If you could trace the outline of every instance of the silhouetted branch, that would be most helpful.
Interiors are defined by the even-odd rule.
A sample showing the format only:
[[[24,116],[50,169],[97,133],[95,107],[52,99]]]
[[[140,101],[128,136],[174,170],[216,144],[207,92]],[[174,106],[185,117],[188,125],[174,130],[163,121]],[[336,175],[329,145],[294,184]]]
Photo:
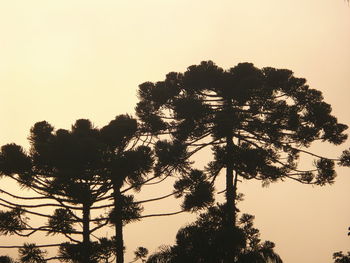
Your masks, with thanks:
[[[36,200],[51,199],[51,198],[43,196],[39,197],[24,197],[15,195],[8,192],[2,189],[0,189],[0,193],[3,193],[8,195],[12,197],[17,199],[28,200]]]
[[[183,210],[180,210],[180,211],[168,213],[156,214],[154,214],[144,215],[136,218],[143,218],[154,217],[163,216],[167,216],[176,215],[187,211]]]
[[[169,194],[156,198],[149,199],[140,201],[132,202],[135,204],[139,204],[149,202],[161,200],[167,198],[176,194],[182,191],[179,190],[174,192],[173,192]]]
[[[34,246],[38,248],[53,247],[57,247],[62,245],[60,244],[50,244],[46,245],[36,245]],[[10,248],[8,249],[15,248],[23,248],[26,246],[6,246],[0,245],[0,248]]]

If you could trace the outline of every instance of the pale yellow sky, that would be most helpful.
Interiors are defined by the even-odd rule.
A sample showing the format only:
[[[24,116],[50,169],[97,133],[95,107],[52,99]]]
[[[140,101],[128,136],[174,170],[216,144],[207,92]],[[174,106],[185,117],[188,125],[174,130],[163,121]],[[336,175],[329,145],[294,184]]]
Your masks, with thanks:
[[[89,118],[98,126],[104,125],[117,114],[132,113],[137,100],[136,93],[138,84],[148,80],[153,81],[162,80],[168,71],[184,71],[188,66],[210,58],[225,69],[245,61],[252,62],[259,67],[269,66],[292,69],[298,77],[306,77],[311,87],[321,90],[341,121],[350,125],[350,118],[348,109],[350,77],[350,7],[344,0],[253,0],[249,1],[237,0],[140,0],[136,1],[40,0],[0,1],[0,122],[2,126],[0,134],[0,145],[11,142],[28,146],[27,139],[30,127],[37,121],[46,120],[58,128],[68,128],[77,118]],[[266,189],[253,182],[244,183],[240,190],[246,194],[246,199],[241,205],[241,210],[256,215],[256,223],[262,234],[262,238],[274,241],[285,263],[303,262],[312,263],[330,263],[332,253],[339,250],[350,250],[350,238],[345,235],[350,224],[349,192],[350,178],[349,169],[339,169],[337,182],[333,186],[320,188],[289,183],[275,184]],[[143,222],[127,226],[126,233],[127,259],[132,259],[131,253],[138,244],[153,249],[162,244],[171,244],[175,237],[176,230],[190,219],[189,215],[180,215],[170,219],[154,220],[148,219]],[[317,153],[335,156],[350,144],[340,147],[316,146]],[[166,224],[170,221],[173,225],[167,230]],[[175,204],[166,207],[176,210]]]

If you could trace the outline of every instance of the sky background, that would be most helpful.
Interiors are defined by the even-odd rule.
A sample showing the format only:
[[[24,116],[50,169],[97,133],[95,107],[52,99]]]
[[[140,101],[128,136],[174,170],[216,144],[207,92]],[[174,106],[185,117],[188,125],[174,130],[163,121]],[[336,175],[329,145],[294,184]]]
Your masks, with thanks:
[[[350,125],[349,105],[350,67],[350,8],[346,1],[340,0],[240,0],[140,0],[136,1],[42,0],[20,1],[0,1],[0,145],[12,142],[28,147],[27,137],[31,126],[38,121],[46,120],[57,128],[69,128],[78,118],[89,118],[98,127],[105,125],[118,114],[128,113],[133,114],[137,99],[136,93],[138,85],[143,82],[163,80],[167,72],[174,71],[184,72],[188,66],[210,59],[223,68],[233,67],[240,62],[252,62],[258,67],[269,66],[294,70],[295,76],[306,78],[311,87],[322,91],[326,101],[332,105],[334,114],[344,123]],[[274,184],[267,189],[252,181],[242,183],[238,190],[246,195],[240,206],[241,211],[256,215],[255,225],[261,230],[261,238],[275,242],[277,251],[286,263],[302,262],[315,263],[331,262],[332,252],[350,250],[350,239],[347,235],[347,228],[350,224],[350,178],[349,169],[337,169],[338,177],[334,186],[312,187],[290,182]],[[127,226],[125,233],[127,260],[132,261],[132,251],[141,244],[152,251],[160,245],[173,243],[177,229],[193,219],[194,215],[179,215],[171,218],[149,219]],[[343,146],[317,145],[312,147],[317,153],[335,157],[350,145],[348,141]],[[162,211],[174,211],[178,209],[176,202],[156,204],[152,209]],[[165,188],[155,190],[145,189],[142,194],[149,196],[167,192]],[[0,244],[15,244],[18,240],[14,237],[0,237]],[[211,158],[208,154],[203,154],[196,159],[199,166]],[[1,180],[1,187],[15,189],[14,185]],[[16,255],[16,251],[1,250],[0,254]],[[42,244],[47,239],[37,238],[30,240]]]

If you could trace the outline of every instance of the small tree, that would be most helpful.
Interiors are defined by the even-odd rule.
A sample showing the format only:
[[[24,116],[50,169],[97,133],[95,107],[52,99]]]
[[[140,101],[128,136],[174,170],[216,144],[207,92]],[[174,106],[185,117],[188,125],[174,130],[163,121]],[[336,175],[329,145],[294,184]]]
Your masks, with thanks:
[[[224,251],[228,249],[234,250],[236,257],[230,262],[245,263],[257,262],[266,263],[282,263],[281,259],[274,251],[274,243],[268,241],[262,242],[259,238],[259,230],[253,227],[253,222],[254,216],[243,214],[240,219],[236,228],[232,232],[227,233],[223,223],[225,219],[225,206],[210,207],[207,212],[201,214],[195,222],[184,227],[179,230],[176,236],[176,244],[172,246],[162,246],[159,251],[153,254],[148,258],[147,263],[169,263],[192,262],[201,262],[206,263],[219,262],[223,262],[225,255]]]
[[[341,251],[339,252],[337,252],[333,254],[334,263],[350,263],[350,252],[347,252],[347,254],[345,254]]]
[[[48,234],[64,234],[74,244],[82,244],[81,255],[81,262],[90,262],[91,256],[91,247],[90,234],[107,223],[101,224],[90,230],[90,222],[101,222],[98,218],[90,219],[90,212],[94,203],[103,201],[109,190],[109,186],[103,183],[102,179],[98,176],[102,168],[101,148],[97,140],[98,129],[93,128],[89,120],[78,120],[72,127],[71,131],[61,129],[54,132],[54,128],[45,121],[36,123],[31,130],[30,141],[32,146],[28,155],[20,146],[13,144],[2,146],[0,160],[0,170],[1,174],[13,179],[21,185],[34,191],[39,196],[33,197],[22,197],[3,190],[0,191],[10,197],[21,201],[19,202],[11,202],[6,199],[1,199],[2,205],[12,210],[0,213],[0,231],[4,234],[16,234],[22,236],[29,236],[38,231],[44,231]],[[40,216],[48,219],[47,225],[38,227],[29,226],[24,213]],[[56,208],[52,215],[36,212],[35,209],[43,207]],[[72,237],[71,235],[82,235],[82,242]],[[83,227],[81,231],[75,229],[78,223],[82,223]],[[39,203],[27,205],[24,201],[36,201]],[[51,200],[55,202],[40,203],[44,200]],[[81,218],[76,214],[81,212]],[[28,249],[19,252],[25,253]]]
[[[39,122],[32,128],[30,139],[32,145],[31,152],[35,169],[35,177],[30,180],[35,180],[45,186],[44,194],[60,198],[69,197],[68,203],[72,205],[81,205],[82,211],[82,222],[83,226],[82,233],[83,237],[82,260],[85,262],[90,262],[91,255],[90,240],[91,231],[90,226],[91,221],[90,217],[92,206],[107,194],[109,189],[108,185],[103,183],[102,179],[99,175],[102,168],[102,147],[99,143],[98,136],[98,129],[92,126],[91,121],[82,119],[77,121],[72,127],[71,131],[60,129],[55,132],[52,126],[45,122]],[[69,225],[59,224],[66,215],[67,219],[75,215],[67,210],[56,210],[54,219],[49,220],[49,225],[62,227],[66,230],[71,230]]]

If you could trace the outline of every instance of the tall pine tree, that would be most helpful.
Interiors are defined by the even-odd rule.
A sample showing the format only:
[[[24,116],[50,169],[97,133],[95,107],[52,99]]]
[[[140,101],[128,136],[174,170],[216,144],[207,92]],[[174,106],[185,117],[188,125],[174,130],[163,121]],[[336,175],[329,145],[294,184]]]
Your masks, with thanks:
[[[207,146],[211,147],[215,159],[208,164],[209,179],[214,182],[221,170],[225,169],[226,189],[226,213],[225,224],[228,232],[236,223],[236,211],[235,200],[237,196],[237,184],[240,178],[261,180],[265,184],[290,179],[307,184],[323,185],[333,182],[336,175],[334,168],[334,160],[314,153],[307,150],[314,141],[326,141],[336,145],[343,143],[347,136],[343,133],[347,126],[338,122],[336,117],[331,114],[331,106],[324,101],[321,92],[308,86],[305,79],[294,77],[293,72],[286,69],[277,69],[269,67],[260,69],[249,63],[242,63],[225,71],[209,60],[198,65],[190,66],[185,73],[172,72],[166,75],[165,80],[154,83],[146,82],[140,85],[138,93],[140,100],[136,108],[137,115],[144,123],[144,127],[151,135],[169,134],[174,141],[189,148],[189,154]],[[302,169],[298,167],[298,161],[303,153],[315,158],[314,167],[310,169]],[[234,255],[231,250],[226,253],[225,262],[232,262]]]

